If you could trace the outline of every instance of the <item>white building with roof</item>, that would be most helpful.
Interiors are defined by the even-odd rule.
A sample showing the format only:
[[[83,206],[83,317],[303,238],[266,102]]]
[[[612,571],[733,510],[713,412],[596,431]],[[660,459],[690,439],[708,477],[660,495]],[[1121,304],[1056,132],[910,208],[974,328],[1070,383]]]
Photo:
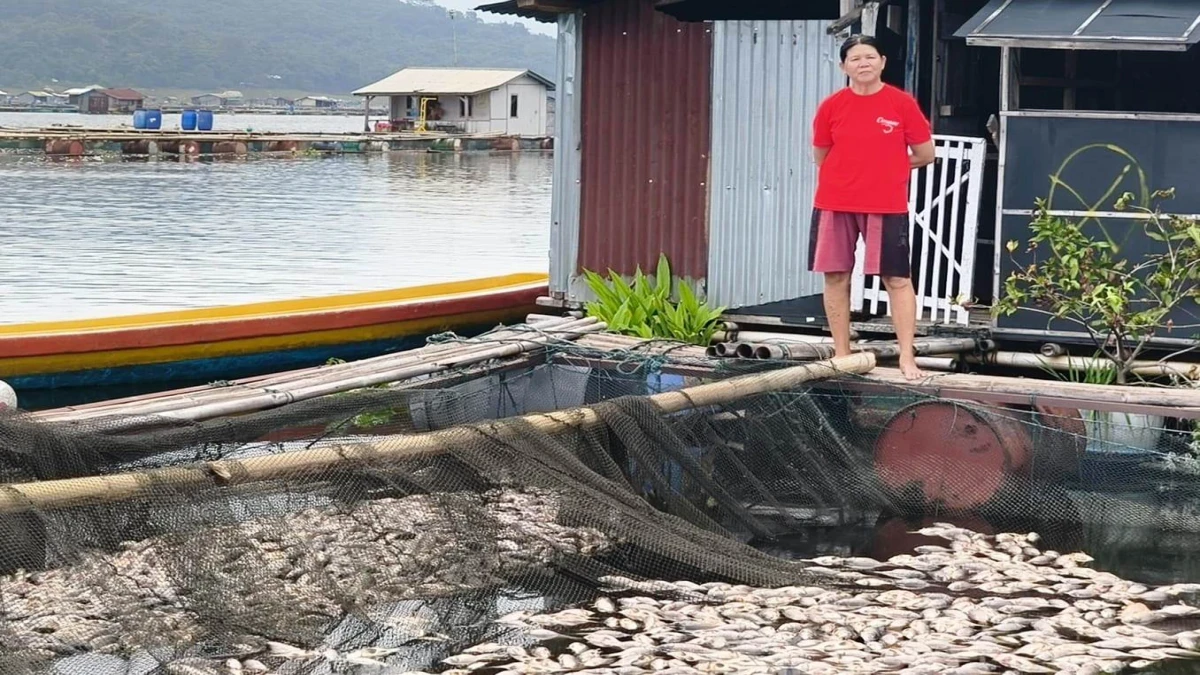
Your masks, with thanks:
[[[373,97],[386,97],[390,99],[390,120],[394,128],[412,128],[425,109],[426,128],[477,134],[497,134],[532,137],[548,136],[548,115],[547,94],[555,88],[552,82],[531,70],[511,69],[447,68],[421,67],[404,69],[379,81],[354,91],[353,95],[366,97],[368,108]]]

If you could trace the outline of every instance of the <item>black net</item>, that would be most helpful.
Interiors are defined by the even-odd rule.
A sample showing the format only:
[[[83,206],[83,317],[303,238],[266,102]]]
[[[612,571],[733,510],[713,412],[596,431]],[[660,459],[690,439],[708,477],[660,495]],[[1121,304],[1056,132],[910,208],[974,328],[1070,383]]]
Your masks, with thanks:
[[[1200,612],[1191,608],[1190,554],[1198,540],[1195,507],[1200,467],[1192,458],[1189,432],[1168,428],[1167,420],[1089,417],[1079,411],[937,400],[851,375],[748,395],[729,378],[781,370],[786,364],[757,361],[700,370],[700,360],[563,346],[524,366],[426,389],[372,388],[200,423],[114,417],[53,424],[19,413],[0,422],[0,652],[0,673],[319,673],[752,672],[857,673],[1116,672],[1122,668],[1191,662]],[[665,411],[655,393],[725,381],[724,390]]]

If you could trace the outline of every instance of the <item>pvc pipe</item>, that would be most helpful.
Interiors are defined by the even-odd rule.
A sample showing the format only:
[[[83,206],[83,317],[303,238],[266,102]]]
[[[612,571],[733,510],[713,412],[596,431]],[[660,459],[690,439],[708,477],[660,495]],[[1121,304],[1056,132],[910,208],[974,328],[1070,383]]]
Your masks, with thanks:
[[[958,372],[958,359],[951,357],[919,356],[915,360],[918,367],[923,370],[949,372]]]
[[[749,359],[755,357],[755,350],[753,345],[743,342],[739,342],[736,347],[735,354],[738,358]]]
[[[1066,350],[1062,345],[1055,343],[1046,343],[1041,346],[1040,351],[1042,355],[1047,357],[1062,356],[1066,354]]]

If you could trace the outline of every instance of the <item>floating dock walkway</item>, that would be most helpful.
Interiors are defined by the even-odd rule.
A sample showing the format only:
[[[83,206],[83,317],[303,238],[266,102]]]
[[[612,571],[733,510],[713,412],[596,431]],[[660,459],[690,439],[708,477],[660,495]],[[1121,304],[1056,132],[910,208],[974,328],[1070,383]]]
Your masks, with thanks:
[[[0,128],[0,151],[40,151],[53,156],[81,156],[103,153],[150,156],[245,155],[255,153],[294,153],[309,152],[345,154],[396,151],[424,151],[447,152],[472,151],[541,151],[553,149],[552,137],[522,137],[491,134],[452,135],[443,133],[388,132],[384,133],[295,133],[244,131],[198,131],[87,128],[54,126],[41,128]]]

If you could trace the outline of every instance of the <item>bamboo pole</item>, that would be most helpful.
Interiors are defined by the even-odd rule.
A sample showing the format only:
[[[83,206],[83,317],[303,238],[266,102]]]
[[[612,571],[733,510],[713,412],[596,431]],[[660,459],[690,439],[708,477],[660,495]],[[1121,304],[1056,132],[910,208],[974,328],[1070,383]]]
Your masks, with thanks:
[[[495,350],[498,345],[510,340],[522,344],[531,340],[544,341],[544,337],[569,339],[578,328],[597,325],[596,320],[575,320],[569,318],[553,325],[543,324],[537,326],[539,333],[517,330],[500,331],[481,342],[439,344],[355,362],[282,373],[275,377],[258,381],[251,387],[235,386],[215,387],[196,393],[187,393],[145,402],[92,409],[84,412],[64,411],[57,415],[36,416],[45,421],[76,421],[116,415],[165,415],[219,402],[267,397],[286,404],[294,389],[347,381],[381,372],[395,372],[403,367],[456,358],[463,358]]]
[[[760,344],[789,344],[794,343],[833,344],[832,337],[797,333],[780,333],[764,331],[751,331],[730,330],[716,332],[713,337],[713,342],[746,342]]]
[[[146,471],[8,485],[0,493],[0,514],[39,509],[63,508],[94,503],[114,502],[148,496],[159,486],[174,490],[243,484],[297,477],[360,462],[401,461],[435,456],[462,436],[460,429],[453,428],[416,435],[381,436],[360,443],[330,446],[239,460],[223,460],[176,467],[165,467]],[[808,382],[823,380],[850,373],[863,374],[875,367],[875,357],[871,354],[857,354],[847,357],[813,362],[763,373],[750,374],[649,396],[649,400],[664,414],[729,402],[759,394],[790,389]],[[518,420],[548,434],[554,434],[569,428],[596,424],[601,420],[593,408],[585,407],[498,420],[491,423],[496,432],[513,429],[513,421]]]
[[[682,358],[706,358],[705,348],[695,345],[679,342],[660,340],[647,340],[631,336],[620,335],[612,333],[599,333],[584,336],[577,340],[577,344],[587,347],[612,350],[617,349],[633,351],[639,354],[650,355],[669,355]]]
[[[981,357],[969,357],[969,362],[1025,368],[1049,369],[1058,371],[1085,370],[1095,368],[1114,369],[1113,362],[1107,359],[1082,356],[1056,355],[1049,356],[1022,352],[1000,351],[986,354]],[[1200,379],[1200,363],[1164,361],[1138,360],[1133,362],[1129,373],[1145,377],[1176,376],[1193,381]]]
[[[385,354],[344,364],[315,366],[276,373],[268,373],[241,379],[219,388],[208,384],[179,389],[108,400],[78,406],[35,412],[31,416],[44,419],[77,418],[81,415],[104,408],[125,407],[134,403],[149,403],[199,393],[233,391],[252,385],[261,387],[272,386],[291,381],[317,373],[323,373],[368,367],[372,364],[390,361],[406,355],[414,355],[418,358],[468,346],[473,343],[448,342],[427,345],[398,354]],[[522,330],[520,325],[497,330],[471,339],[476,340],[498,341],[528,334],[529,330]],[[539,330],[544,330],[573,321],[572,317],[550,317],[554,320],[542,323],[530,324]]]
[[[1058,406],[1074,406],[1080,409],[1094,410],[1159,408],[1153,414],[1200,419],[1200,389],[1195,389],[1094,384],[973,374],[950,373],[933,375],[916,380],[908,380],[897,368],[876,368],[866,377],[867,381],[929,394],[945,398],[956,398],[1021,403],[1029,406],[1041,402]]]
[[[160,415],[174,419],[193,421],[249,412],[332,394],[438,373],[452,368],[515,355],[545,346],[550,339],[566,339],[587,333],[606,329],[606,324],[592,320],[581,320],[578,324],[564,328],[551,337],[540,336],[497,346],[471,350],[462,354],[447,354],[431,361],[393,367],[348,378],[325,380],[304,386],[277,391],[266,391],[245,399],[215,402],[186,409],[165,412]]]

